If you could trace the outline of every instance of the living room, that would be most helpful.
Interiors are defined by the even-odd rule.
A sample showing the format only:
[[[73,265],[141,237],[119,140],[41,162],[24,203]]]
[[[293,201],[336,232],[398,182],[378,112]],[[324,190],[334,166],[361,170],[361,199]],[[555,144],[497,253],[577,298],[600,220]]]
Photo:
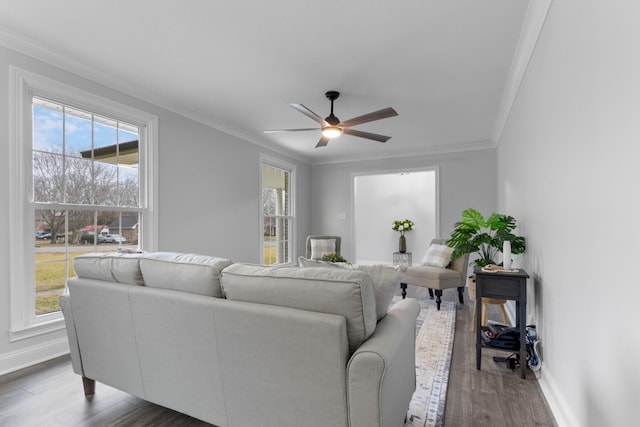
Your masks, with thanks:
[[[503,212],[518,218],[518,233],[527,237],[527,251],[517,262],[531,274],[528,321],[536,324],[543,342],[543,365],[539,382],[559,426],[633,425],[635,399],[640,393],[640,373],[633,361],[640,348],[631,331],[633,305],[640,293],[632,276],[634,232],[626,221],[640,206],[636,188],[640,173],[635,164],[639,157],[640,59],[636,53],[640,32],[636,22],[640,6],[620,0],[587,4],[575,0],[529,1],[530,26],[524,25],[520,38],[529,45],[528,60],[511,69],[516,87],[504,90],[513,97],[491,120],[501,124],[489,138],[452,151],[409,152],[376,158],[364,153],[361,159],[345,161],[313,161],[248,137],[198,116],[198,106],[166,106],[154,103],[155,93],[144,98],[127,95],[130,82],[119,81],[66,57],[64,52],[50,52],[20,38],[16,32],[3,31],[0,38],[0,98],[9,100],[14,90],[9,76],[12,66],[157,116],[156,181],[157,224],[152,249],[220,255],[239,261],[259,263],[261,259],[258,189],[261,155],[295,165],[296,228],[295,253],[303,255],[305,236],[318,233],[344,236],[343,253],[352,254],[352,175],[363,172],[439,168],[439,236],[447,237],[463,210],[472,206],[483,213]],[[14,340],[11,319],[11,258],[21,245],[9,237],[0,248],[0,299],[4,315],[0,320],[0,374],[62,354],[67,339],[64,329]],[[0,215],[12,236],[12,156],[10,136],[14,116],[7,100],[0,109],[2,175]],[[239,77],[243,84],[258,84]],[[347,220],[338,219],[338,213],[345,213]],[[305,103],[307,99],[289,99]]]

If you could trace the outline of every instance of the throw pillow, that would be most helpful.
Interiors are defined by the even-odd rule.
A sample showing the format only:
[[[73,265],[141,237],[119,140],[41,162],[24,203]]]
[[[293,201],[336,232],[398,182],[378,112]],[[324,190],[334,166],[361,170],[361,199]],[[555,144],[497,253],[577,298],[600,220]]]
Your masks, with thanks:
[[[437,244],[431,244],[425,256],[422,261],[423,265],[445,268],[449,264],[451,255],[454,249],[445,245]]]
[[[318,260],[322,258],[325,254],[335,253],[336,248],[335,243],[335,239],[311,239],[311,259]]]

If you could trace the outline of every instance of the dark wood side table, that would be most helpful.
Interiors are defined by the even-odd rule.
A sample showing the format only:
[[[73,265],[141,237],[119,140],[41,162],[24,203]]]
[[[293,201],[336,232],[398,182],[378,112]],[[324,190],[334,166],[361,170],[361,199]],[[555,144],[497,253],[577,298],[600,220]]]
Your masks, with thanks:
[[[527,288],[526,283],[529,276],[523,269],[519,269],[518,272],[483,272],[480,267],[474,267],[474,273],[476,276],[476,303],[478,308],[482,306],[481,301],[483,297],[512,300],[516,300],[516,327],[518,327],[520,334],[520,377],[524,379],[527,365],[526,338],[526,316]],[[481,316],[476,316],[476,366],[477,370],[481,370],[481,353],[483,345],[483,341],[481,335]],[[512,350],[496,349],[506,351]]]

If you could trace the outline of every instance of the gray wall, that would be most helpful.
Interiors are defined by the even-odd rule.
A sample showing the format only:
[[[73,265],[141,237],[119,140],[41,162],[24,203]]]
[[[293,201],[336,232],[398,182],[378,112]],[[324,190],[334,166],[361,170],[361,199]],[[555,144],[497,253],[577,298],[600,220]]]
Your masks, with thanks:
[[[352,200],[352,177],[353,173],[397,171],[404,169],[415,169],[438,166],[439,172],[439,202],[440,227],[438,231],[439,237],[448,238],[455,222],[459,220],[462,211],[470,207],[480,210],[485,216],[494,211],[497,199],[495,191],[496,185],[496,163],[494,150],[480,150],[469,152],[423,156],[418,156],[359,162],[322,165],[313,166],[311,174],[311,190],[313,197],[311,201],[311,229],[314,234],[327,234],[343,236],[342,251],[346,259],[353,259],[352,244],[353,205]],[[346,220],[337,219],[338,213],[346,213]],[[389,230],[371,231],[394,233],[389,226]]]
[[[183,251],[227,257],[235,261],[260,262],[260,221],[259,154],[263,153],[295,164],[297,168],[296,196],[297,200],[296,256],[304,253],[304,238],[310,232],[310,166],[286,157],[110,89],[0,46],[0,101],[0,142],[0,198],[5,201],[0,205],[0,222],[7,228],[12,226],[9,222],[9,180],[8,171],[9,151],[8,130],[9,64],[154,114],[159,117],[159,140],[158,161],[159,188],[158,249],[166,251]],[[0,372],[10,370],[17,363],[27,363],[47,356],[47,345],[67,339],[64,330],[11,343],[8,339],[9,321],[9,260],[10,242],[3,238],[0,248]]]
[[[543,355],[540,383],[560,426],[637,426],[640,379],[637,305],[640,298],[640,281],[636,275],[637,249],[640,233],[635,223],[640,207],[639,187],[640,181],[640,58],[638,54],[640,3],[626,1],[590,2],[566,0],[553,3],[498,147],[498,171],[499,207],[515,216],[528,240],[528,249],[523,259],[530,276],[529,321],[537,324],[542,339]]]

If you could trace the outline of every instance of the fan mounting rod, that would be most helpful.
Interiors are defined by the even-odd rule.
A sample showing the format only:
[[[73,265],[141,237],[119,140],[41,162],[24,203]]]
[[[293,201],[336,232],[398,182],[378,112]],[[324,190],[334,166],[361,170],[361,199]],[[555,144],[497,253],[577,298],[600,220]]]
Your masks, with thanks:
[[[324,119],[332,126],[334,126],[340,123],[340,120],[335,116],[334,115],[333,111],[334,101],[339,98],[340,93],[336,91],[326,91],[325,95],[331,102],[331,108],[330,115]]]

